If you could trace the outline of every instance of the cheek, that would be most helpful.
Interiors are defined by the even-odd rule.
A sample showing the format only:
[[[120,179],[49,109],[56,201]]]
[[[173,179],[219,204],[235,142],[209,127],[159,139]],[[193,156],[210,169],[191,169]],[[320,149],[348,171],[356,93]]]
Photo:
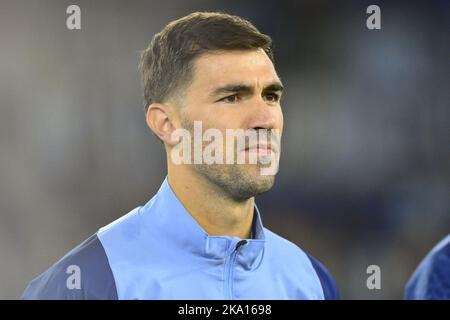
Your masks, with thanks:
[[[187,106],[186,107],[185,112],[185,116],[192,121],[201,121],[203,125],[203,127],[210,127],[216,117],[214,115],[209,105],[204,105],[197,103],[191,103]]]
[[[202,120],[202,118],[205,114],[205,108],[202,108],[204,107],[200,105],[195,103],[189,103],[189,104],[185,106],[185,114],[189,119],[197,121],[198,120]]]
[[[205,126],[212,128],[216,128],[220,130],[240,128],[242,124],[243,120],[243,112],[234,112],[234,110],[228,110],[221,108],[217,108],[212,112],[205,113],[201,116],[204,120]]]
[[[193,112],[190,112],[189,117],[192,121],[201,121],[203,130],[210,129],[217,129],[225,131],[225,129],[230,127],[229,123],[233,123],[233,121],[228,121],[229,115],[218,112],[213,112],[209,109],[206,108],[202,110],[198,109]]]

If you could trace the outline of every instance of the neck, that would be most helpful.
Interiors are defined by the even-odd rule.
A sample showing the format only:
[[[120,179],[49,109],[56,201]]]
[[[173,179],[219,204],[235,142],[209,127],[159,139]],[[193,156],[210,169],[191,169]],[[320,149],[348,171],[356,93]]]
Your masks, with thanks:
[[[173,168],[169,165],[168,176],[169,184],[177,197],[189,213],[204,230],[211,236],[226,236],[243,238],[250,238],[254,212],[254,197],[248,199],[243,201],[236,201],[216,191],[217,187],[213,185],[203,177],[196,174],[189,169]]]

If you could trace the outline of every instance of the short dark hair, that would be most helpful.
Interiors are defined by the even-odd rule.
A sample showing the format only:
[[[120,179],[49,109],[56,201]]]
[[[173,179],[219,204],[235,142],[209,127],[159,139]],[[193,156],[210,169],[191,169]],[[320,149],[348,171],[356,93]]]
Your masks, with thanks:
[[[191,81],[193,76],[193,64],[195,59],[204,53],[215,51],[230,50],[250,50],[260,48],[264,50],[269,58],[273,61],[272,41],[270,37],[259,32],[257,28],[248,21],[240,17],[223,13],[211,12],[195,12],[170,23],[160,32],[154,36],[149,45],[141,54],[139,67],[144,87],[145,109],[152,103],[162,103],[166,101],[179,89]]]

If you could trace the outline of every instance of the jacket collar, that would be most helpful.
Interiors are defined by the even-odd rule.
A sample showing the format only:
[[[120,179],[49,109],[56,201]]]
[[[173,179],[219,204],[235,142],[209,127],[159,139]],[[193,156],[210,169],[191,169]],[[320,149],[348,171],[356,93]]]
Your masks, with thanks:
[[[196,255],[212,259],[224,259],[231,255],[237,244],[241,239],[237,237],[221,236],[209,236],[206,232],[195,220],[184,207],[175,194],[170,186],[166,177],[155,197],[140,209],[140,214],[144,216],[146,222],[157,227],[162,241],[167,241],[172,242],[175,246],[175,250],[179,250],[188,251]],[[244,239],[248,242],[239,248],[239,256],[236,261],[248,269],[253,267],[258,257],[262,252],[264,247],[265,241],[264,229],[259,211],[255,204],[254,216],[252,228],[253,239]]]

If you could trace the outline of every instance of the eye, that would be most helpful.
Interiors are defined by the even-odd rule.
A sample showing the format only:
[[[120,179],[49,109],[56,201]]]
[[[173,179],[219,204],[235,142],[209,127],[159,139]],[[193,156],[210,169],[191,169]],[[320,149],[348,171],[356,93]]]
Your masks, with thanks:
[[[271,102],[278,102],[280,99],[280,95],[279,95],[275,93],[267,93],[265,96],[266,101]]]
[[[237,94],[233,94],[233,95],[228,96],[221,99],[218,101],[222,101],[228,103],[234,103],[238,101],[239,99],[238,95]]]

